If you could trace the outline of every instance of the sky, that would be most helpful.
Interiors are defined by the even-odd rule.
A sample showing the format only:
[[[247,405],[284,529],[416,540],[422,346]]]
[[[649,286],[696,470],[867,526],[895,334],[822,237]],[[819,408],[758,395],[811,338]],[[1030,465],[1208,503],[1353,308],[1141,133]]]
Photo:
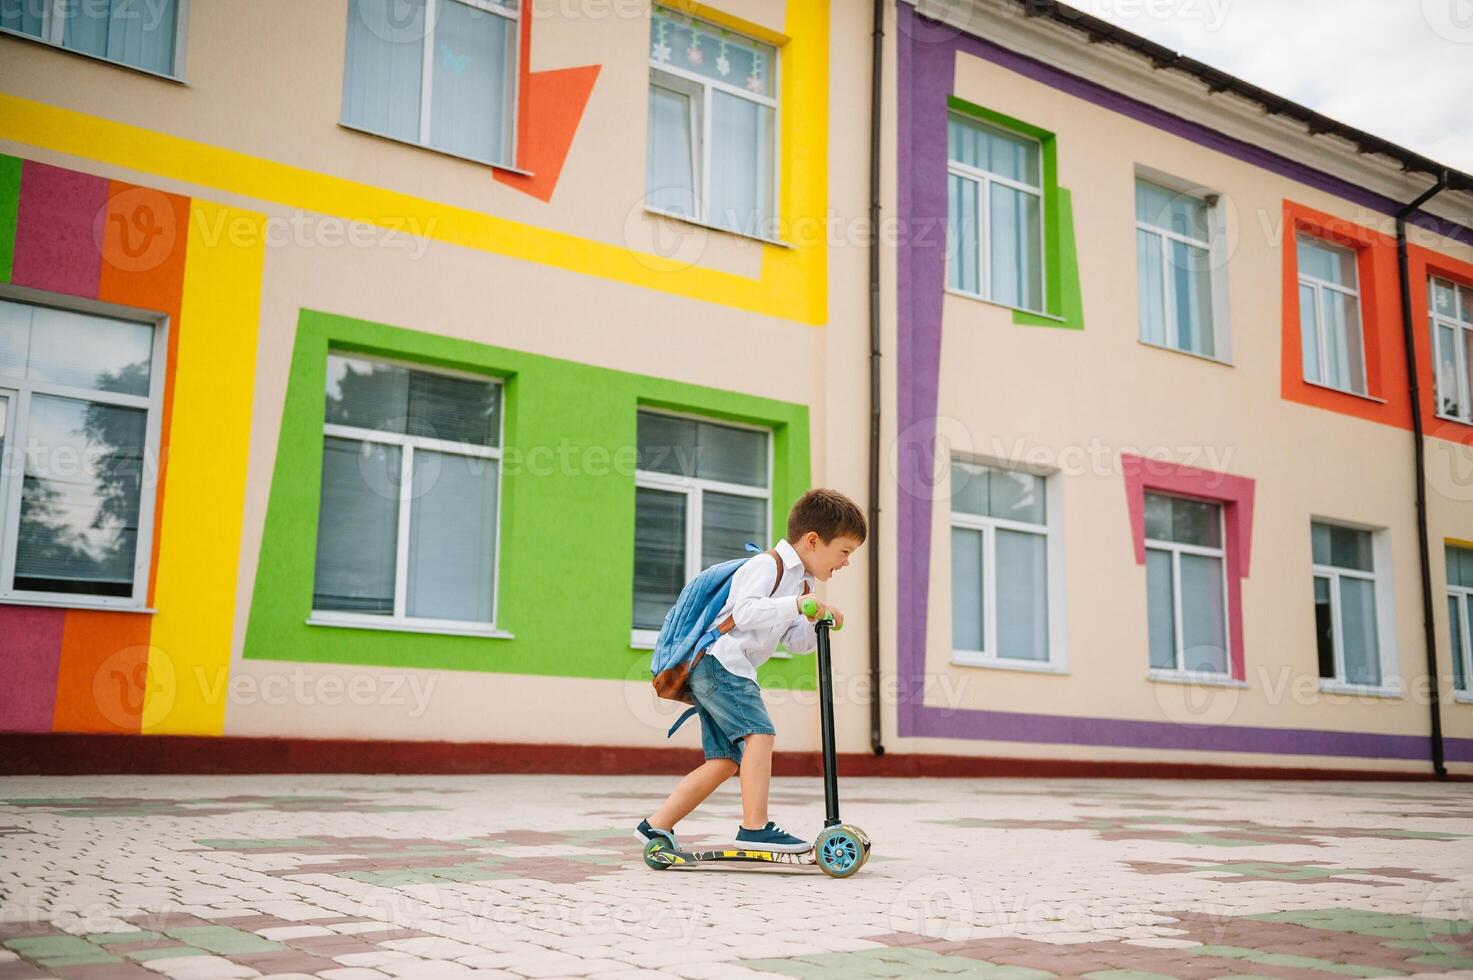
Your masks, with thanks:
[[[1473,0],[1066,0],[1069,4],[1347,124],[1389,140],[1466,173],[1473,173]]]

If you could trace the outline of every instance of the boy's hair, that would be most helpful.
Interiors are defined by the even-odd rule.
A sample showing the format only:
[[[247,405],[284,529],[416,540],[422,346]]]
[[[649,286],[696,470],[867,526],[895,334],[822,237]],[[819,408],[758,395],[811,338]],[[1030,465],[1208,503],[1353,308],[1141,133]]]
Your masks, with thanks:
[[[855,538],[863,543],[867,534],[866,519],[860,507],[846,495],[831,489],[817,488],[806,492],[793,506],[788,517],[787,540],[794,542],[810,531],[816,532],[822,541],[829,542],[842,535]]]

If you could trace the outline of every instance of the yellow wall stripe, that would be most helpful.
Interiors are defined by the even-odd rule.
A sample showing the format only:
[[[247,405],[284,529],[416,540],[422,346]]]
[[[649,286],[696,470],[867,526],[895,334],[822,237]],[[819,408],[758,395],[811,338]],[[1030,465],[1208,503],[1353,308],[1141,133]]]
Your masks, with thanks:
[[[686,264],[678,260],[555,231],[264,159],[259,157],[0,93],[0,139],[44,148],[255,199],[402,231],[405,217],[414,216],[431,239],[659,291],[810,324],[821,324],[826,317],[826,244],[823,239],[796,249],[765,245],[761,280]],[[784,176],[783,214],[822,217],[826,203],[827,54],[820,34],[792,43],[796,65],[783,76],[782,136],[785,160],[804,170],[803,181]],[[789,13],[790,19],[812,20],[814,13]],[[800,105],[788,100],[798,90],[806,96]],[[823,8],[819,19],[827,25],[827,4],[811,4]],[[788,189],[804,184],[800,199]]]
[[[264,215],[195,199],[191,207],[184,286],[178,336],[174,394],[157,575],[148,680],[141,729],[143,734],[222,734],[235,612],[264,256]],[[200,230],[228,224],[256,234],[206,236]]]

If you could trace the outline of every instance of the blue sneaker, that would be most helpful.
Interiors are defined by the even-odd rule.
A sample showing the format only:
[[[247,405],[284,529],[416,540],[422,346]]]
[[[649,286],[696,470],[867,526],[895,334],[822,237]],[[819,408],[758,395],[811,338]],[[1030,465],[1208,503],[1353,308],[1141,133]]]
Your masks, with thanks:
[[[736,836],[737,843],[751,846],[754,850],[758,849],[794,853],[803,853],[812,849],[812,844],[788,833],[769,821],[763,829],[755,830],[740,827]]]
[[[662,837],[669,842],[671,849],[679,850],[678,842],[672,830],[653,828],[646,819],[641,821],[632,835],[644,845],[657,836]]]

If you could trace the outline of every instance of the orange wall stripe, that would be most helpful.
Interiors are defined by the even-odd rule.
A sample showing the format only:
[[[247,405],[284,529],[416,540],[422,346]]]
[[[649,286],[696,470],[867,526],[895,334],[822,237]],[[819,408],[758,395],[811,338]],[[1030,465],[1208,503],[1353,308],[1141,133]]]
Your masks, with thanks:
[[[63,629],[53,722],[54,731],[99,732],[135,734],[139,733],[146,686],[150,617],[142,613],[68,609]]]

